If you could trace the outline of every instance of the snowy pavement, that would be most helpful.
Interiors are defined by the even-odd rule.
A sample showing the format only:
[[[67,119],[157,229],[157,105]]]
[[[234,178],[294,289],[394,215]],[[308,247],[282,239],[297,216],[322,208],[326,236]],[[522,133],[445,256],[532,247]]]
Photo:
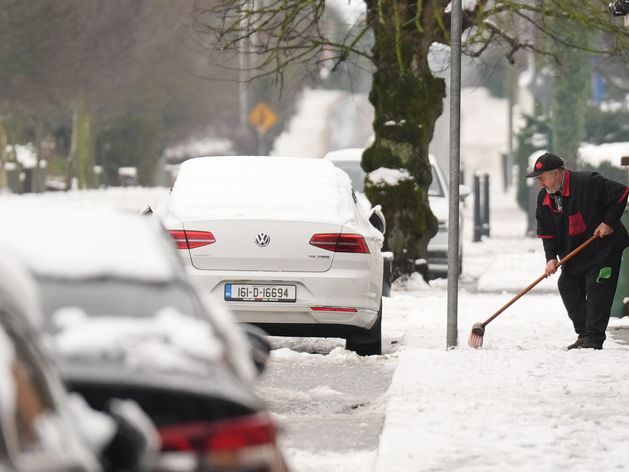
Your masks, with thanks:
[[[446,352],[446,283],[442,280],[433,282],[429,288],[417,280],[397,288],[385,304],[384,336],[399,338],[398,362],[386,399],[385,421],[374,466],[364,470],[387,471],[482,471],[629,470],[629,415],[624,396],[629,389],[629,346],[608,337],[603,351],[567,351],[564,347],[576,338],[556,290],[556,277],[544,281],[487,326],[483,349],[473,350],[466,345],[470,327],[475,321],[483,321],[543,272],[544,261],[540,242],[524,237],[524,216],[509,198],[501,198],[492,209],[492,237],[480,243],[466,243],[465,279],[477,279],[478,290],[462,290],[459,297],[459,347]],[[628,325],[627,319],[612,318],[612,326]]]

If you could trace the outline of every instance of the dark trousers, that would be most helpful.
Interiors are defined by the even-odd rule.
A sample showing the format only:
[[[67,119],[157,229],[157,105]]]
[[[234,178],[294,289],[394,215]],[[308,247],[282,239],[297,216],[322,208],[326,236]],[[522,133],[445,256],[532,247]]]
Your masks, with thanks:
[[[602,343],[606,338],[605,332],[609,321],[611,308],[616,289],[619,273],[622,251],[616,251],[602,263],[593,264],[580,269],[571,267],[568,271],[563,269],[558,281],[558,287],[565,307],[579,337],[583,337],[595,343]],[[608,277],[604,277],[608,271],[603,268],[610,268],[612,274]]]

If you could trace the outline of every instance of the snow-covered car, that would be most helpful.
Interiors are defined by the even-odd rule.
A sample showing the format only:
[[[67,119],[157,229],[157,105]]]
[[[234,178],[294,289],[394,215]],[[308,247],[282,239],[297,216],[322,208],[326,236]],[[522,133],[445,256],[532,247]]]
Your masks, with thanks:
[[[384,237],[370,222],[367,214],[359,209],[348,176],[326,160],[267,156],[218,156],[192,159],[183,163],[168,199],[162,201],[156,211],[176,241],[190,274],[208,295],[219,298],[234,314],[237,320],[258,325],[270,334],[284,336],[320,336],[345,338],[347,348],[363,355],[381,354],[382,286],[382,246]],[[371,216],[379,221],[384,231],[384,219],[376,209]]]
[[[328,152],[323,158],[330,161],[336,166],[346,172],[350,178],[352,185],[358,201],[362,208],[368,212],[372,206],[370,202],[364,193],[364,187],[365,173],[361,166],[362,155],[365,150],[362,148],[345,148]]]
[[[443,276],[447,276],[448,266],[448,237],[449,229],[448,225],[449,211],[449,198],[448,181],[442,171],[433,155],[429,155],[432,173],[432,181],[428,190],[429,204],[433,213],[436,217],[438,221],[438,233],[428,242],[427,252],[428,272],[431,277]],[[459,276],[462,272],[463,264],[463,249],[462,238],[459,236],[458,259],[458,270]],[[468,195],[469,191],[466,186],[460,185],[460,191],[461,199],[463,199]],[[459,217],[459,234],[463,234],[463,214],[460,210]]]
[[[136,401],[157,426],[162,448],[158,471],[263,470],[282,472],[286,469],[278,447],[276,427],[264,405],[253,391],[254,367],[245,338],[226,311],[202,299],[190,283],[171,238],[156,219],[99,208],[65,208],[40,204],[36,206],[13,201],[0,207],[0,218],[12,230],[0,233],[0,243],[22,257],[35,277],[41,295],[46,327],[64,380],[71,389],[81,394],[94,409],[103,410],[113,397]]]
[[[152,470],[157,441],[152,441],[155,431],[148,418],[137,410],[137,405],[117,400],[109,406],[107,415],[91,409],[80,396],[66,391],[56,367],[51,361],[51,355],[42,337],[42,317],[36,285],[25,267],[5,249],[0,249],[0,377],[2,384],[0,395],[0,470],[20,472],[51,471],[93,472],[104,470]],[[140,423],[133,420],[139,416]],[[132,408],[131,415],[125,414]]]
[[[331,161],[337,167],[347,173],[350,178],[355,195],[360,208],[368,214],[370,214],[372,207],[371,203],[364,193],[364,183],[366,175],[361,166],[361,161],[364,148],[345,148],[326,153],[324,159]],[[392,280],[394,253],[386,251],[382,253],[383,257],[383,296],[390,296]]]
[[[447,276],[448,225],[449,204],[447,180],[433,155],[429,155],[429,160],[432,172],[432,181],[428,190],[429,204],[438,221],[438,233],[428,242],[427,255],[428,269],[430,276]],[[329,160],[344,171],[350,176],[355,190],[364,208],[370,208],[371,204],[363,192],[366,174],[360,165],[364,148],[348,148],[329,152],[323,158]],[[459,275],[462,270],[462,242],[460,239],[459,248]],[[469,193],[466,187],[462,186],[462,197],[466,196],[463,192]],[[464,231],[462,226],[463,218],[461,214],[460,223],[460,232]]]

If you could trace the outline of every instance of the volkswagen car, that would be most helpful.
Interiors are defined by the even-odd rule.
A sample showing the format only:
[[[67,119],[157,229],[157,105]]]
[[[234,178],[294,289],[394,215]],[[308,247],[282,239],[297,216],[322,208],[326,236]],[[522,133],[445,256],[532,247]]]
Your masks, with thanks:
[[[384,237],[374,224],[384,231],[384,218],[377,207],[368,212],[360,210],[348,176],[327,160],[284,157],[254,156],[217,156],[191,159],[182,164],[170,195],[156,210],[175,241],[191,276],[208,296],[214,297],[231,310],[239,321],[255,324],[271,335],[340,337],[346,339],[346,347],[362,355],[381,354],[382,287],[383,267],[381,249]]]

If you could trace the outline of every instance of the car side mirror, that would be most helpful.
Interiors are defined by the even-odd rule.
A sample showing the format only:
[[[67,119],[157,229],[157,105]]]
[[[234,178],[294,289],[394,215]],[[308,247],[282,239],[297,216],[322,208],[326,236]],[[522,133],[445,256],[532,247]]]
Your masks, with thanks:
[[[373,227],[375,227],[378,231],[384,235],[386,230],[386,220],[383,214],[381,205],[377,205],[371,209],[369,215],[369,221]]]
[[[153,214],[153,210],[150,205],[146,205],[141,211],[140,214],[144,216],[145,215],[151,215]]]
[[[124,470],[128,471],[151,470],[157,459],[159,448],[159,440],[157,431],[154,425],[147,415],[135,402],[129,400],[111,399],[106,406],[108,415],[115,422],[116,428],[114,436],[101,453],[101,461],[107,470]]]
[[[471,194],[471,189],[467,186],[463,184],[459,184],[459,201],[464,202],[467,197]]]
[[[265,369],[270,356],[271,346],[268,340],[266,332],[257,326],[245,323],[242,323],[238,325],[245,335],[249,344],[249,349],[250,355],[259,376]]]

